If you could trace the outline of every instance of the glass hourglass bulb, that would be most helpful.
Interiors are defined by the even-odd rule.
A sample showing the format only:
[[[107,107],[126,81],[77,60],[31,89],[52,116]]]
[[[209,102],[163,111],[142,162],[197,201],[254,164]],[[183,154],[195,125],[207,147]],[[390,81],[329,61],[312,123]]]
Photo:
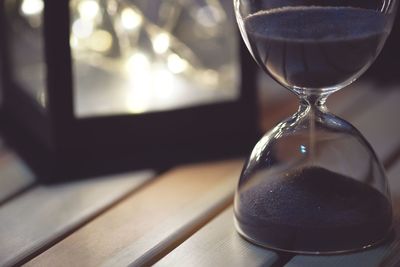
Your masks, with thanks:
[[[325,102],[329,95],[354,81],[369,67],[380,51],[391,29],[396,9],[396,1],[376,0],[363,1],[353,0],[344,1],[298,0],[234,0],[236,18],[243,38],[252,55],[261,68],[279,83],[296,94],[301,101],[298,112],[269,131],[255,146],[243,169],[235,195],[235,221],[238,232],[246,239],[259,245],[285,251],[305,253],[333,253],[350,251],[365,248],[384,240],[391,230],[392,212],[389,191],[383,167],[367,140],[349,123],[328,112]]]

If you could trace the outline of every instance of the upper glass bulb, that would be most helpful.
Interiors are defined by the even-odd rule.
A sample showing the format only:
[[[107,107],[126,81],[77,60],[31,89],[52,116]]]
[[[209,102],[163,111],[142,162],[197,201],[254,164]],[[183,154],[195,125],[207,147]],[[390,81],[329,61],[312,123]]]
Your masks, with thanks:
[[[391,30],[396,8],[396,1],[384,0],[234,0],[236,17],[243,38],[252,55],[261,68],[283,86],[296,93],[301,100],[298,112],[272,129],[257,143],[243,169],[236,192],[234,205],[236,226],[240,234],[248,240],[259,245],[280,250],[301,253],[335,253],[363,249],[383,241],[391,231],[392,219],[391,201],[384,169],[369,143],[352,125],[328,112],[325,102],[330,93],[340,89],[358,78],[372,63],[379,53]]]
[[[372,0],[366,1],[326,1],[314,0],[310,1],[300,0],[288,0],[284,1],[270,0],[251,1],[247,0],[234,0],[236,15],[242,36],[247,46],[257,63],[278,82],[284,86],[299,93],[306,91],[318,94],[335,91],[349,84],[361,75],[370,65],[378,55],[390,31],[394,15],[393,8],[394,4],[389,1]]]

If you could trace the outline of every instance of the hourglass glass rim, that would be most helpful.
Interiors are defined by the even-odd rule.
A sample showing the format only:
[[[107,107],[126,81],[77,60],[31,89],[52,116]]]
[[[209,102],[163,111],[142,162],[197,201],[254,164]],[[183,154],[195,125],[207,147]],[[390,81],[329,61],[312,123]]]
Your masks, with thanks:
[[[246,0],[235,0],[235,10],[242,37],[255,60],[265,72],[281,85],[300,97],[300,106],[297,113],[270,131],[255,147],[242,172],[236,192],[234,208],[236,229],[243,238],[259,246],[279,251],[313,255],[324,254],[337,254],[363,250],[378,245],[387,240],[393,229],[392,207],[385,174],[382,165],[369,144],[356,129],[337,124],[326,116],[328,112],[324,105],[327,97],[358,79],[378,56],[391,29],[393,21],[392,13],[386,11],[385,6],[398,6],[384,2],[381,10],[344,6],[320,6],[306,5],[294,7],[271,7],[272,14],[261,9],[269,6]],[[324,151],[316,141],[319,135],[324,135],[334,133],[341,136],[338,142],[324,146]],[[263,169],[280,171],[274,177],[261,173]],[[290,164],[303,158],[306,162],[303,166]],[[241,2],[250,5],[248,9],[240,7]],[[359,177],[369,177],[366,181],[358,181]],[[372,214],[369,218],[364,213]],[[253,186],[250,191],[249,184]]]
[[[283,86],[299,95],[328,95],[352,83],[365,72],[377,57],[390,31],[392,23],[391,17],[392,13],[388,13],[383,10],[346,6],[327,6],[307,5],[274,7],[267,9],[251,12],[251,10],[241,11],[239,5],[236,5],[236,15],[243,38],[254,59],[265,72]],[[361,47],[357,50],[353,49],[357,46]],[[319,62],[318,57],[324,58]],[[349,22],[343,22],[349,18]],[[280,56],[283,60],[277,60]],[[316,64],[316,67],[308,67]],[[320,21],[321,26],[317,26]]]
[[[236,218],[234,218],[234,223],[238,234],[243,238],[249,242],[260,247],[272,250],[289,253],[294,253],[306,255],[335,255],[355,252],[373,248],[383,244],[388,241],[390,237],[394,235],[394,231],[393,226],[390,227],[385,235],[380,239],[361,246],[349,249],[335,250],[303,250],[299,249],[295,250],[287,249],[276,246],[266,244],[258,241],[248,236],[241,230]]]

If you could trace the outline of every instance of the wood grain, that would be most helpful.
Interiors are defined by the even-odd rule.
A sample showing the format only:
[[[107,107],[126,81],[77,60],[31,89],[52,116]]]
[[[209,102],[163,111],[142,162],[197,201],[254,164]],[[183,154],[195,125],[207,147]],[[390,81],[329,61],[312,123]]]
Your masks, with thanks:
[[[215,163],[208,163],[177,168],[160,177],[106,212],[85,225],[31,261],[26,264],[30,266],[72,266],[76,265],[85,266],[110,266],[131,264],[136,265],[146,265],[153,262],[177,246],[185,239],[211,219],[222,209],[231,203],[233,193],[243,162],[238,160]],[[344,110],[355,101],[371,93],[353,93],[338,105]],[[276,261],[276,254],[272,252],[264,253],[258,255],[258,260],[264,264],[269,264]],[[242,255],[252,255],[253,251],[252,246],[242,242],[233,252],[242,253]],[[225,230],[229,229],[232,235],[232,226],[227,226]],[[355,112],[348,109],[350,115]],[[229,216],[228,211],[223,216]],[[242,246],[252,247],[247,249]]]
[[[110,177],[106,177],[48,186],[41,185],[36,187],[15,199],[0,207],[0,266],[9,266],[17,264],[39,251],[56,240],[62,237],[88,221],[105,209],[147,181],[153,176],[153,172],[149,171],[117,175]]]
[[[211,266],[230,266],[234,267],[251,266],[270,266],[278,260],[278,253],[258,247],[246,241],[238,235],[234,227],[232,205],[220,215],[205,226],[199,231],[165,257],[155,264],[155,266],[190,266],[194,267]]]
[[[392,154],[396,154],[400,148],[400,124],[397,123],[399,111],[400,90],[392,90],[385,96],[381,96],[383,100],[359,116],[355,122],[355,124],[371,143],[375,149],[379,157],[385,161],[389,160]],[[389,253],[390,249],[393,245],[389,245],[362,252],[352,254],[333,256],[295,256],[286,266],[321,266],[322,263],[325,266],[377,266],[384,256]],[[398,178],[400,177],[400,163],[397,159],[396,165],[389,172],[388,176],[390,187],[394,201],[395,217],[400,217],[400,183]],[[400,221],[395,222],[400,223]]]
[[[242,240],[237,234],[232,224],[232,212],[230,208],[208,224],[156,264],[160,266],[232,266],[248,266],[271,266],[277,259],[275,252],[265,249],[260,248]],[[400,127],[396,127],[390,128],[391,132],[380,133],[380,127],[385,120],[383,118],[386,114],[385,108],[391,109],[396,100],[395,96],[399,97],[397,93],[392,92],[382,102],[376,101],[376,106],[371,107],[366,113],[357,113],[363,109],[348,109],[347,116],[353,118],[355,122],[368,137],[372,138],[372,144],[377,147],[381,158],[387,158],[396,148],[397,140],[400,141]],[[347,96],[347,102],[341,107],[342,112],[346,110],[345,105],[351,105],[361,99],[372,99],[376,98],[376,92],[367,89],[366,94],[355,93]],[[379,121],[378,128],[369,127],[371,122],[368,118]],[[389,136],[396,136],[397,133],[398,138],[394,140],[381,140]],[[323,261],[315,266],[325,266]],[[380,255],[382,249],[373,253]],[[309,266],[309,262],[305,262],[303,266]],[[369,255],[372,259],[377,255]],[[351,102],[349,97],[354,97]],[[336,266],[341,266],[339,261]],[[342,99],[338,97],[336,101]]]
[[[289,267],[301,267],[305,266],[314,267],[324,266],[329,267],[334,267],[338,266],[345,267],[353,267],[357,266],[368,267],[376,267],[381,263],[385,256],[389,254],[395,248],[398,241],[390,244],[385,244],[369,250],[353,253],[341,255],[327,256],[296,256],[284,266]],[[394,199],[400,199],[400,182],[398,178],[400,177],[400,161],[397,161],[396,165],[388,172],[388,176],[389,182]],[[400,204],[396,201],[394,204],[397,231],[400,230],[399,224],[400,214]],[[396,251],[397,255],[398,251]]]
[[[29,266],[125,266],[131,263],[138,265],[148,265],[159,253],[163,253],[170,248],[176,246],[176,241],[187,237],[196,227],[200,227],[206,219],[212,217],[231,202],[234,188],[243,164],[242,159],[215,163],[208,163],[177,168],[170,171],[107,212],[86,225],[27,264]]]

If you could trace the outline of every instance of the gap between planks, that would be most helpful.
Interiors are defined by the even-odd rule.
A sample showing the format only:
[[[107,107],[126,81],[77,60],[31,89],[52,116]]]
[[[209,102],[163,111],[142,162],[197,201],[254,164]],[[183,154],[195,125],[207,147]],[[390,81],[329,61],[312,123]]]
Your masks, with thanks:
[[[147,248],[139,247],[135,244],[127,245],[127,248],[117,252],[118,253],[108,251],[103,253],[115,253],[108,256],[114,257],[105,261],[105,265],[124,264],[133,262],[136,264],[153,262],[178,245],[219,213],[218,211],[226,207],[226,203],[221,205],[217,200],[217,206],[213,206],[217,212],[213,212],[209,213],[210,208],[202,208],[202,213],[196,214],[187,213],[186,217],[194,216],[182,226],[166,235],[159,234],[158,239]],[[40,265],[46,262],[51,263],[54,255],[57,255],[64,259],[67,257],[60,248],[69,249],[71,248],[69,244],[76,244],[80,242],[79,237],[84,239],[90,230],[85,231],[87,227],[83,227],[76,232],[45,252],[28,264],[31,265]],[[220,193],[220,199],[228,199],[231,204],[233,185],[236,183],[238,175],[236,173],[233,178],[229,178],[233,181],[225,181],[223,187],[223,194]],[[87,265],[96,265],[103,262],[98,262],[94,259],[82,259],[88,260]],[[87,228],[91,229],[92,234],[99,234],[95,227],[91,227],[89,223]],[[147,190],[143,190],[132,197],[145,197],[140,194]],[[144,240],[139,238],[135,243],[147,243]],[[137,251],[139,250],[143,251],[140,253],[132,255],[130,251]],[[108,218],[106,213],[98,218],[101,221],[104,217]],[[181,232],[182,227],[189,230]],[[149,233],[150,238],[157,239]],[[134,216],[131,220],[133,224],[135,221]],[[112,214],[117,207],[109,212]],[[100,229],[102,228],[101,224],[96,228]],[[153,185],[145,189],[152,189]],[[211,201],[209,205],[216,205]],[[108,222],[102,222],[104,225]],[[350,97],[345,94],[345,97]],[[93,246],[97,245],[94,242]],[[239,166],[243,164],[240,162]]]
[[[316,267],[322,266],[329,267],[333,267],[337,266],[346,267],[363,266],[361,267],[391,266],[398,266],[399,262],[399,253],[398,249],[400,240],[396,236],[395,239],[388,244],[384,244],[367,250],[347,254],[324,256],[325,255],[317,256],[311,256],[301,255],[293,257],[293,259],[286,264],[285,267],[303,267],[301,266]],[[400,196],[400,185],[398,178],[400,175],[400,161],[397,161],[391,168],[388,173],[388,179],[391,187],[396,196]],[[399,205],[394,207],[395,229],[397,233],[400,229],[400,214]],[[395,264],[390,265],[391,261],[396,261]]]
[[[230,208],[209,223],[165,257],[155,264],[161,266],[205,266],[215,264],[222,266],[242,266],[253,265],[272,266],[282,266],[291,260],[294,254],[281,253],[277,253],[254,246],[246,250],[249,244],[237,237],[232,223],[233,215]],[[362,108],[346,109],[355,111],[363,114],[351,114],[348,112],[347,116],[353,118],[362,131],[366,132],[367,136],[371,137],[373,145],[378,146],[378,153],[381,158],[390,159],[385,161],[387,167],[393,164],[398,153],[395,149],[400,147],[399,140],[390,139],[395,142],[382,142],[385,137],[384,133],[379,134],[377,130],[372,131],[369,126],[370,122],[368,119],[372,113],[376,113],[373,118],[378,119],[379,123],[386,122],[382,116],[388,115],[381,110],[390,104],[390,108],[396,107],[395,103],[397,93],[393,92],[386,96],[385,101],[376,102],[377,92],[371,92],[368,97],[362,94],[358,95],[365,103],[376,104],[376,106],[366,105]],[[400,134],[400,129],[391,127],[389,135],[392,137]],[[373,111],[364,113],[366,106],[370,107]],[[210,238],[214,236],[219,236],[219,238]],[[355,99],[346,102],[352,103]],[[279,255],[277,258],[273,255]]]
[[[80,181],[75,181],[62,184],[37,186],[32,189],[0,207],[0,266],[12,266],[19,265],[28,260],[38,253],[76,230],[86,223],[110,208],[117,202],[121,202],[125,197],[133,192],[144,183],[154,176],[152,171],[141,171],[143,172],[128,173]]]
[[[394,204],[399,201],[396,200],[400,194],[400,188],[396,181],[400,174],[400,125],[396,124],[399,110],[398,104],[400,100],[400,92],[397,87],[389,91],[385,91],[385,95],[381,96],[382,100],[376,105],[367,110],[359,119],[356,124],[357,128],[364,133],[366,137],[374,146],[379,158],[385,159],[383,162],[386,169],[390,169],[388,177],[392,192],[396,194]],[[346,255],[312,257],[314,256],[297,256],[285,266],[291,267],[298,266],[319,266],[323,264],[326,266],[353,266],[358,261],[362,261],[365,266],[376,266],[388,250],[395,245],[390,245],[387,247],[378,247],[374,249]],[[397,223],[399,223],[400,212],[396,210],[399,207],[395,207],[395,218]],[[398,244],[399,241],[394,241],[394,244]]]
[[[58,236],[51,240],[46,244],[42,244],[44,245],[36,251],[33,252],[14,264],[14,266],[20,266],[25,264],[34,258],[61,241],[66,237],[70,235],[80,228],[84,226],[103,214],[117,205],[122,202],[137,191],[148,185],[152,183],[152,179],[147,179],[149,180],[143,182],[136,187],[133,188],[129,191],[112,201],[107,205],[105,205],[94,212],[91,215],[84,219],[79,223],[64,232]],[[108,178],[111,179],[113,178]]]
[[[218,201],[216,205],[211,209],[205,209],[203,213],[198,216],[187,224],[177,230],[179,231],[171,234],[171,235],[157,243],[147,249],[142,256],[136,259],[135,263],[153,263],[173,249],[212,219],[220,213],[226,206],[232,202],[233,191],[228,192],[230,193],[224,193],[222,200]],[[108,212],[99,213],[96,219],[91,218],[90,222],[80,226],[80,229],[76,228],[79,232],[79,230],[88,226],[97,219],[101,219],[102,215],[106,215]],[[120,257],[121,261],[125,260],[129,255],[129,249],[121,252]],[[53,247],[54,246],[48,246],[39,251],[44,253],[46,256],[48,251],[53,251]],[[62,237],[68,239],[69,236],[73,236],[77,231],[73,231],[71,235],[66,234]],[[350,102],[342,101],[345,105],[349,105]],[[350,94],[344,94],[347,100]],[[364,94],[352,94],[358,97]],[[35,264],[35,258],[33,261],[27,264]],[[111,211],[119,206],[117,204]],[[37,258],[43,259],[42,255]],[[126,198],[124,202],[125,202],[130,198]],[[152,183],[149,187],[153,187]],[[60,243],[64,243],[65,239]],[[56,243],[54,247],[58,247]],[[114,261],[110,261],[110,265]],[[237,178],[235,177],[235,183]]]
[[[137,264],[143,264],[151,262],[172,248],[192,234],[194,224],[198,228],[214,216],[230,202],[233,194],[234,183],[243,164],[243,160],[226,161],[192,165],[176,168],[155,179],[151,186],[144,188],[98,218],[80,229],[27,264],[29,266],[50,266],[55,264],[59,266],[69,266],[77,264],[88,266],[125,266],[133,262]]]

